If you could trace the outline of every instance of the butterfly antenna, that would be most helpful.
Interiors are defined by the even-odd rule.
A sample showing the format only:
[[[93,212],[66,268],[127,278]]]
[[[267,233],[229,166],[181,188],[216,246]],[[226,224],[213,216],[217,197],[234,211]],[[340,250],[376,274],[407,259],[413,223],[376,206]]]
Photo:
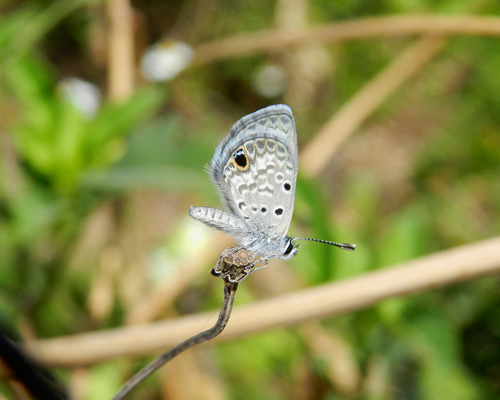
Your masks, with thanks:
[[[305,240],[318,242],[327,244],[332,245],[344,250],[354,251],[357,246],[356,244],[343,243],[339,243],[325,240],[310,238],[304,238],[298,237],[300,238],[294,238],[293,241],[298,240]]]

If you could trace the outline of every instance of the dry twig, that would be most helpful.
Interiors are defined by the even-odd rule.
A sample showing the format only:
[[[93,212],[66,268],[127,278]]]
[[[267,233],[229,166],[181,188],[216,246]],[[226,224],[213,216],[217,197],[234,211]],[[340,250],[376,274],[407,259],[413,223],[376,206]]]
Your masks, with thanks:
[[[220,334],[224,329],[229,319],[237,290],[238,284],[224,281],[224,301],[216,324],[210,329],[196,335],[163,354],[141,370],[125,383],[112,400],[121,400],[135,387],[147,377],[170,360],[184,351],[196,345],[213,338]]]
[[[352,98],[326,122],[320,130],[308,144],[306,148],[300,153],[301,170],[305,175],[313,177],[318,176],[324,169],[344,141],[359,128],[362,123],[391,95],[408,80],[415,75],[437,55],[447,43],[447,39],[443,37],[426,36],[410,46],[369,82]]]
[[[129,0],[108,0],[107,9],[109,21],[108,50],[108,61],[109,65],[108,76],[108,94],[110,98],[117,100],[122,100],[128,98],[133,91],[134,81],[134,48],[133,25],[132,21],[133,17],[133,12]]]
[[[258,302],[236,309],[232,316],[231,325],[225,330],[224,341],[274,328],[288,326],[309,320],[340,315],[374,305],[385,299],[414,293],[500,272],[500,236],[476,243],[455,248],[430,255],[390,268],[381,269],[352,279],[330,283]],[[180,342],[205,323],[211,313],[204,313],[171,320],[142,325],[51,339],[39,340],[28,344],[28,350],[46,364],[54,366],[76,366],[95,363],[117,357],[137,356],[154,353]]]
[[[196,50],[194,65],[211,63],[222,59],[235,58],[257,54],[282,52],[289,48],[310,42],[321,43],[334,42],[342,40],[364,39],[372,37],[398,37],[422,34],[427,35],[459,35],[500,36],[500,18],[496,17],[470,16],[445,16],[423,15],[412,15],[410,16],[395,16],[375,17],[321,25],[316,27],[300,29],[281,29],[265,30],[254,33],[238,35],[199,45]]]

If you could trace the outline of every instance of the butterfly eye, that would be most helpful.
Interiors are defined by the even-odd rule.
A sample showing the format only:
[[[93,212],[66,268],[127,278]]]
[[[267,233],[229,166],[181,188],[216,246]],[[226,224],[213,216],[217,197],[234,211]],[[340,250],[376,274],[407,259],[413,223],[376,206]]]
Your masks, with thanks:
[[[293,240],[289,240],[287,249],[285,250],[284,255],[289,255],[292,251],[294,248],[292,241]]]
[[[246,170],[248,167],[248,159],[246,154],[243,148],[240,148],[233,153],[233,159],[238,169],[242,170]]]

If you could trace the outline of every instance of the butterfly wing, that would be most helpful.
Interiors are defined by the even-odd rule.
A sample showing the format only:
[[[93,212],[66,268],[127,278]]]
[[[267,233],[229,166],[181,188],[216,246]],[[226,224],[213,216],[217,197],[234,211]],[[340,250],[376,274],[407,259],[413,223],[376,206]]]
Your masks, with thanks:
[[[228,211],[244,220],[249,228],[247,240],[255,238],[276,240],[285,236],[288,230],[293,212],[298,165],[297,140],[295,125],[291,109],[284,105],[273,105],[246,116],[233,125],[229,133],[218,146],[209,168],[210,175],[221,195],[222,200]]]

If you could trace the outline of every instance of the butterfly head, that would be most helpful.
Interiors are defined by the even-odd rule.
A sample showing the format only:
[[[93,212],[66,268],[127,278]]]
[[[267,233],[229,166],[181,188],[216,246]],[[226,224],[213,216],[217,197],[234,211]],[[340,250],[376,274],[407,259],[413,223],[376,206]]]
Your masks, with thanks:
[[[283,240],[282,252],[282,256],[279,258],[286,260],[292,259],[296,254],[300,245],[295,246],[293,242],[295,239],[289,236],[286,236]]]

